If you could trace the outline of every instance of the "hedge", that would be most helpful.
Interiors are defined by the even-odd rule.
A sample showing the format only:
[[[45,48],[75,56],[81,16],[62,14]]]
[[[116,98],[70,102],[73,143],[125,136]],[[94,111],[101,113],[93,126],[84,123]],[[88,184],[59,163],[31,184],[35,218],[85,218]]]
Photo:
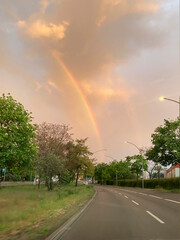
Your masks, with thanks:
[[[144,180],[144,187],[147,188],[152,188],[150,189],[156,188],[173,189],[180,189],[180,178],[162,178],[160,179],[152,179]],[[142,180],[119,180],[118,182],[118,186],[131,187],[142,187]]]

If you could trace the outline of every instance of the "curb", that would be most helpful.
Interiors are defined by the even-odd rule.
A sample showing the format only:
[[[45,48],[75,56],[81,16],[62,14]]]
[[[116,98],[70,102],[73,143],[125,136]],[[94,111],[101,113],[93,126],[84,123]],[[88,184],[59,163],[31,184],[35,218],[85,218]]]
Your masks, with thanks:
[[[97,192],[96,190],[93,196],[83,208],[83,209],[80,210],[80,212],[73,216],[68,220],[60,227],[58,229],[45,239],[46,240],[60,240],[66,231],[69,230],[69,229],[80,217],[89,206],[92,202],[96,196]]]

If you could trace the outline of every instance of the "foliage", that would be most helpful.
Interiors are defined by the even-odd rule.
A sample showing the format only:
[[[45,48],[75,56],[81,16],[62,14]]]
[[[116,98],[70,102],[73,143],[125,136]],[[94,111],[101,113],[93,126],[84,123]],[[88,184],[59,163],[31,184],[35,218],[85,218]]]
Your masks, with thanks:
[[[5,168],[10,172],[18,173],[26,168],[31,168],[32,164],[31,160],[35,159],[37,150],[36,144],[35,135],[36,126],[31,123],[32,121],[31,113],[25,110],[22,104],[13,99],[9,93],[6,97],[4,94],[0,98],[0,168]]]
[[[115,184],[116,180],[119,179],[125,179],[132,178],[133,176],[133,174],[131,172],[131,163],[129,159],[128,158],[124,161],[113,161],[109,164],[102,163],[97,165],[95,168],[95,178],[99,183],[106,184]]]
[[[131,171],[136,174],[137,178],[137,181],[139,176],[141,173],[142,175],[142,166],[143,164],[143,168],[146,172],[147,170],[147,165],[146,161],[142,155],[133,155],[135,156],[131,156],[130,159],[135,161],[131,164]]]
[[[146,155],[149,160],[152,160],[161,164],[164,166],[171,165],[169,164],[176,165],[179,161],[180,163],[180,119],[175,120],[177,121],[172,121],[164,120],[164,125],[162,126],[157,127],[155,131],[152,135],[152,142],[153,146],[146,152]]]
[[[152,179],[144,180],[144,187],[147,188],[152,188],[150,189],[156,188],[173,189],[179,189],[179,178],[171,178],[167,179],[165,178],[162,178],[158,179]],[[118,183],[119,186],[130,187],[140,187],[142,186],[142,182],[141,180],[135,181],[137,180],[119,180]]]
[[[110,177],[110,175],[108,175],[108,170],[107,172],[108,165],[105,163],[101,163],[95,166],[95,179],[99,182],[97,183],[101,183],[101,184],[105,181],[107,181]]]
[[[74,141],[69,141],[67,145],[67,156],[66,154],[67,160],[67,165],[66,165],[70,172],[71,171],[75,176],[76,181],[76,185],[77,187],[77,182],[80,174],[89,174],[93,173],[93,159],[89,157],[93,154],[89,151],[87,144],[86,146],[86,143],[87,139],[78,139]]]
[[[67,142],[71,140],[72,134],[69,133],[70,129],[71,130],[69,126],[67,125],[54,124],[50,123],[43,122],[43,123],[38,125],[37,132],[37,140],[39,149],[38,154],[39,156],[48,155],[46,154],[50,152],[60,157],[64,157],[65,156],[66,146]]]
[[[66,146],[67,142],[71,139],[71,135],[69,132],[70,129],[69,126],[57,124],[46,123],[44,122],[38,126],[37,132],[38,152],[38,156],[35,162],[35,169],[37,172],[39,176],[39,183],[40,185],[40,180],[43,176],[46,180],[46,184],[49,190],[52,190],[53,186],[53,184],[52,177],[57,175],[58,176],[60,181],[64,181],[67,177],[69,180],[69,174],[66,168],[65,169],[66,155]]]

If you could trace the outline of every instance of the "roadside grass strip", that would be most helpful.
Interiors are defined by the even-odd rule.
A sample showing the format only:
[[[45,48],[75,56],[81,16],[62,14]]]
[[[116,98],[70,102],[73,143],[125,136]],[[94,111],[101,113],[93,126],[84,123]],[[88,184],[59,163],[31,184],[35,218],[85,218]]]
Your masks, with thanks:
[[[137,205],[139,205],[139,203],[135,202],[137,201],[132,200],[133,203]]]
[[[38,191],[37,186],[32,185],[22,186],[12,186],[4,187],[0,189],[0,203],[1,207],[0,222],[0,239],[5,240],[14,239],[12,240],[27,239],[45,239],[45,236],[58,227],[68,218],[80,210],[87,201],[92,197],[94,193],[94,189],[88,186],[80,186],[75,187],[74,184],[67,184],[65,185],[57,186],[54,190],[50,192],[43,186]]]
[[[159,218],[153,214],[149,211],[146,211],[146,212],[160,223],[163,224],[165,224],[165,222],[164,222]]]
[[[180,204],[180,202],[174,200],[168,199],[164,199],[164,200],[175,203]]]

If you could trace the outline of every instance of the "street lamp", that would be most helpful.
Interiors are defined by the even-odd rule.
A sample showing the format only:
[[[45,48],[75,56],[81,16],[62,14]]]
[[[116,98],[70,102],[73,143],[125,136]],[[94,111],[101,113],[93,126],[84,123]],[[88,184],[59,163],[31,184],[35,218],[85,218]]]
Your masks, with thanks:
[[[176,100],[164,97],[160,97],[160,101],[168,100],[169,101],[174,102],[178,104],[179,104],[179,118],[180,116],[180,95],[179,97],[179,101],[176,101]]]
[[[130,144],[134,146],[136,148],[138,148],[136,149],[140,152],[139,153],[142,157],[142,188],[144,188],[144,173],[143,160],[143,150],[141,149],[135,144],[131,142],[127,141],[125,141],[126,144]]]

